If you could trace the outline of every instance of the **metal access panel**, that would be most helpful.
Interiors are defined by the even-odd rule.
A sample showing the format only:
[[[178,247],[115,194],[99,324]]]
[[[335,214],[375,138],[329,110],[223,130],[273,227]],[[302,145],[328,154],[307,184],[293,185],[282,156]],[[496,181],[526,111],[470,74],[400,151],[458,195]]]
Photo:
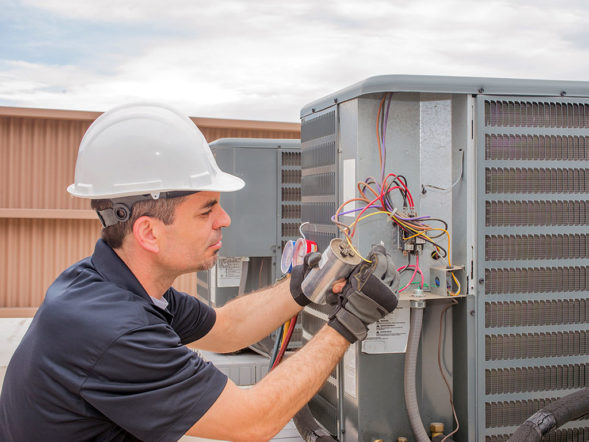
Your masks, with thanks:
[[[232,218],[231,226],[223,229],[223,245],[216,265],[213,269],[197,273],[197,294],[211,305],[220,307],[237,296],[272,284],[281,275],[280,260],[284,243],[299,237],[301,180],[300,163],[300,140],[290,139],[223,138],[210,143],[211,149],[220,168],[224,171],[240,177],[247,183],[241,191],[221,193],[220,203]],[[293,344],[300,343],[300,333],[296,329],[292,339]]]
[[[417,379],[420,414],[426,429],[431,421],[443,422],[448,431],[454,427],[448,393],[439,372],[437,356],[441,333],[441,363],[450,380],[461,430],[452,437],[460,441],[505,441],[517,426],[550,400],[589,385],[587,332],[589,328],[588,295],[585,282],[585,237],[589,232],[584,213],[586,154],[584,148],[589,141],[588,83],[456,77],[390,76],[374,77],[307,105],[301,112],[302,172],[302,222],[309,222],[304,232],[323,249],[338,232],[330,220],[339,204],[355,196],[355,183],[379,172],[379,158],[375,126],[380,102],[385,94],[393,94],[386,118],[386,171],[406,176],[418,213],[444,219],[452,236],[451,263],[465,266],[460,281],[467,296],[451,309],[440,326],[440,313],[448,301],[427,302],[420,346]],[[356,343],[310,405],[317,419],[342,441],[396,440],[400,435],[414,440],[404,403],[403,380],[404,353],[375,354]],[[374,216],[364,222],[354,239],[361,253],[366,254],[372,244],[382,240],[400,267],[408,260],[396,247],[395,231],[385,217]],[[326,308],[306,308],[303,317],[303,339],[308,341],[325,322],[328,312]],[[556,440],[586,440],[588,421],[576,421],[555,434]],[[426,282],[430,279],[429,269],[441,266],[428,251],[419,257]],[[540,121],[554,121],[549,127]]]

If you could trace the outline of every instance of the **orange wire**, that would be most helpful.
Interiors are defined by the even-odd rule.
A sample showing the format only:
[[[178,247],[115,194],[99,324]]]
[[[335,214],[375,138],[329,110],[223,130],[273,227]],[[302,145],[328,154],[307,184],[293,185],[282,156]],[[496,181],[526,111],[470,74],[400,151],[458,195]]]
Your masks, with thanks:
[[[376,131],[378,147],[379,155],[379,160],[381,168],[382,169],[383,160],[382,156],[380,139],[379,126],[379,122],[381,110],[383,106],[385,100],[385,96],[383,96],[379,105],[376,121]]]

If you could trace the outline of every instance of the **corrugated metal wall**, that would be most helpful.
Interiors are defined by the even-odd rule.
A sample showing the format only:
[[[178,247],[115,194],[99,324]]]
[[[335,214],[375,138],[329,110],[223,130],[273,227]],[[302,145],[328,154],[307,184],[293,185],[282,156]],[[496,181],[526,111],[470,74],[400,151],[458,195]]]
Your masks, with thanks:
[[[0,316],[29,315],[42,301],[46,290],[59,273],[75,262],[91,254],[96,240],[100,235],[100,225],[87,200],[72,198],[66,191],[66,187],[73,182],[74,169],[78,146],[85,131],[101,113],[0,107]],[[288,123],[198,118],[192,118],[209,141],[227,137],[279,138],[300,138],[300,124]],[[196,295],[196,273],[179,277],[174,284],[175,288]]]

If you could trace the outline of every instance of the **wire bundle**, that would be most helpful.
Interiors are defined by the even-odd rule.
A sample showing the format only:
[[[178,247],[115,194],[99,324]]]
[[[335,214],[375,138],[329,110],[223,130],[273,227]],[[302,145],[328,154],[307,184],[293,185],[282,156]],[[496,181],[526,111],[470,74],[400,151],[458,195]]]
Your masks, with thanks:
[[[385,175],[386,153],[386,133],[388,116],[392,98],[392,94],[386,94],[381,100],[377,114],[376,135],[378,145],[380,168],[380,181],[373,177],[369,177],[365,180],[357,183],[359,197],[350,199],[339,206],[331,220],[337,226],[344,236],[352,249],[361,256],[351,243],[359,222],[374,215],[382,214],[387,216],[399,228],[400,240],[404,242],[419,238],[431,244],[440,258],[446,258],[451,267],[450,249],[451,241],[447,223],[443,220],[426,216],[417,216],[413,196],[409,190],[407,180],[404,176],[391,173]],[[416,263],[411,265],[411,252],[409,258],[409,263],[398,270],[402,272],[413,269],[411,281],[399,291],[407,289],[419,273],[421,277],[421,287],[423,287],[423,273],[419,267],[419,259],[416,253]],[[398,191],[402,200],[402,209],[398,210],[394,205],[391,195]],[[339,220],[342,215],[356,214],[353,222],[348,225]],[[460,283],[452,272],[451,275],[458,289],[455,293],[449,290],[450,294],[456,296],[461,292]],[[363,205],[362,207],[344,211],[345,207],[351,203]],[[438,241],[443,236],[447,236],[447,250]],[[430,222],[440,223],[443,227],[431,227]],[[369,262],[366,258],[362,257],[363,260]]]
[[[278,332],[270,362],[269,366],[269,370],[274,369],[281,361],[286,350],[288,346],[294,330],[296,323],[298,315],[295,315],[285,323],[281,327]]]

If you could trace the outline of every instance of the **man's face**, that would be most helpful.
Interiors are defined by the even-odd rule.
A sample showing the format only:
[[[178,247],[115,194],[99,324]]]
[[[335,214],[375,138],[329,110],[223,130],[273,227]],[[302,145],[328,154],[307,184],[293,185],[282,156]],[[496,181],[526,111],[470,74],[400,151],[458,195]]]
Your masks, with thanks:
[[[171,272],[180,274],[189,272],[209,269],[215,264],[218,252],[221,248],[222,228],[230,225],[231,219],[221,206],[219,202],[220,193],[203,191],[188,196],[176,207],[173,224],[163,226],[164,234],[161,238],[160,245],[160,256],[163,265],[167,267]]]

